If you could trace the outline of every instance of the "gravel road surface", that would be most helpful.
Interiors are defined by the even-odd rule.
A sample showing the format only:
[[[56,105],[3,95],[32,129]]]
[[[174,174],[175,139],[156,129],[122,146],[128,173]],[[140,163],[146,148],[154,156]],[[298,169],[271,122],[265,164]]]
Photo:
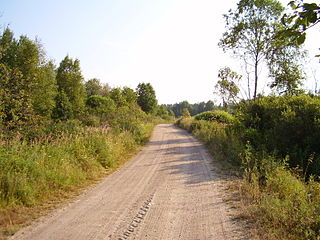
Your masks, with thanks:
[[[11,239],[44,240],[96,240],[113,239],[117,240],[132,239],[186,240],[223,239],[245,239],[239,225],[232,216],[234,210],[223,200],[225,195],[220,167],[214,164],[202,144],[185,131],[169,124],[163,124],[156,127],[149,143],[143,150],[119,169],[107,177],[103,181],[80,196],[75,200],[62,208],[55,210],[47,216],[41,218],[32,225],[17,232]]]

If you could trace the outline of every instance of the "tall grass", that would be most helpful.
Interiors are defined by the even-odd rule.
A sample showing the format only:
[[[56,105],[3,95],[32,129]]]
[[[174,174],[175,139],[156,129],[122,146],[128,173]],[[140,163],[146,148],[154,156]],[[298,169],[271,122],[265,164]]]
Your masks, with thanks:
[[[17,205],[25,205],[27,206],[36,204],[40,201],[49,197],[56,191],[66,191],[78,185],[89,179],[94,178],[96,174],[117,165],[119,161],[139,146],[145,139],[150,131],[150,126],[143,135],[136,136],[132,133],[128,131],[124,132],[119,132],[108,130],[90,128],[78,134],[69,135],[65,135],[51,142],[49,141],[31,144],[17,141],[0,147],[0,208]]]
[[[3,142],[0,146],[0,239],[5,239],[5,236],[10,235],[17,230],[17,226],[29,221],[32,209],[36,208],[60,197],[65,196],[87,185],[91,182],[100,178],[112,169],[122,164],[127,159],[141,146],[149,139],[152,130],[155,123],[142,123],[133,131],[119,131],[118,129],[90,128],[79,128],[77,133],[69,134],[62,134],[53,138],[49,137],[33,143],[22,141],[18,139],[8,142]]]

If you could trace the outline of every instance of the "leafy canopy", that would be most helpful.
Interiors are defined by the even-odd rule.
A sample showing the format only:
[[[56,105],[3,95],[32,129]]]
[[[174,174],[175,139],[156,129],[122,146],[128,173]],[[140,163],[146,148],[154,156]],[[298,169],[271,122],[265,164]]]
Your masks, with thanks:
[[[223,102],[223,106],[226,107],[230,104],[232,104],[236,103],[237,97],[238,94],[240,90],[236,83],[236,81],[238,82],[241,78],[242,77],[235,72],[233,71],[228,67],[226,67],[219,70],[218,77],[219,79],[216,85],[215,84],[216,93],[221,97]]]
[[[149,83],[139,83],[136,89],[137,96],[137,102],[138,104],[144,112],[149,113],[154,113],[156,110],[157,105],[158,105],[155,92],[151,84]]]
[[[250,74],[252,71],[254,75],[253,81],[254,85],[253,99],[256,99],[259,79],[259,67],[263,64],[267,64],[270,75],[274,80],[272,87],[280,86],[291,89],[299,85],[299,82],[302,78],[300,72],[300,66],[296,63],[301,55],[299,52],[299,47],[295,44],[279,37],[278,33],[281,29],[280,19],[284,9],[280,2],[276,0],[240,0],[235,10],[230,10],[229,13],[224,15],[226,22],[226,31],[218,44],[225,50],[232,50],[235,55],[244,61],[244,63],[249,72],[248,81],[248,96],[251,97],[250,88],[251,83]],[[292,71],[296,72],[285,79],[282,73]]]
[[[314,3],[303,3],[303,1],[290,1],[289,4],[293,11],[291,14],[284,14],[282,18],[282,22],[286,27],[282,34],[286,37],[293,39],[300,45],[304,43],[306,38],[306,30],[320,22],[320,4]]]

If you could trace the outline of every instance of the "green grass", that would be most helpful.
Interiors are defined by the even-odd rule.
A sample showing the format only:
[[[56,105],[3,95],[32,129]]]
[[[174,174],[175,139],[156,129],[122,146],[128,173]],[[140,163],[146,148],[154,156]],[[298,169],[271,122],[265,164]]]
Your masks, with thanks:
[[[292,239],[311,240],[315,240],[319,239],[320,233],[320,184],[312,180],[306,183],[298,176],[284,168],[279,167],[269,174],[265,187],[258,186],[257,182],[250,182],[243,181],[242,186],[242,195],[248,209],[248,215],[250,219],[254,220],[259,228],[259,235],[261,239],[282,239],[287,240]]]
[[[36,208],[51,201],[85,186],[89,183],[100,178],[108,172],[122,164],[127,159],[141,146],[149,139],[154,123],[148,123],[139,125],[139,131],[120,131],[109,129],[108,130],[96,128],[84,128],[77,134],[66,134],[52,140],[30,143],[18,141],[12,141],[4,145],[0,146],[0,220],[1,233],[12,232],[7,229],[16,229],[16,224],[24,224],[25,220],[21,220],[19,213],[31,214],[27,209]],[[9,215],[14,217],[8,219]]]

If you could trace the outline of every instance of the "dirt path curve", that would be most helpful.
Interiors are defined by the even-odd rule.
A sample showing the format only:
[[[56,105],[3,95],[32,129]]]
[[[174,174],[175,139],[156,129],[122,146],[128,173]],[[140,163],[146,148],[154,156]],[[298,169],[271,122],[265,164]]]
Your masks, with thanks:
[[[142,239],[176,240],[181,239],[185,240],[192,239],[241,239],[237,228],[230,215],[230,208],[222,199],[223,190],[221,186],[218,168],[209,163],[210,158],[203,146],[188,133],[172,125],[161,124],[156,127],[149,144],[135,157],[124,166],[109,176],[96,186],[65,207],[57,210],[48,216],[42,218],[31,226],[17,232],[11,239],[46,240],[67,240]]]

